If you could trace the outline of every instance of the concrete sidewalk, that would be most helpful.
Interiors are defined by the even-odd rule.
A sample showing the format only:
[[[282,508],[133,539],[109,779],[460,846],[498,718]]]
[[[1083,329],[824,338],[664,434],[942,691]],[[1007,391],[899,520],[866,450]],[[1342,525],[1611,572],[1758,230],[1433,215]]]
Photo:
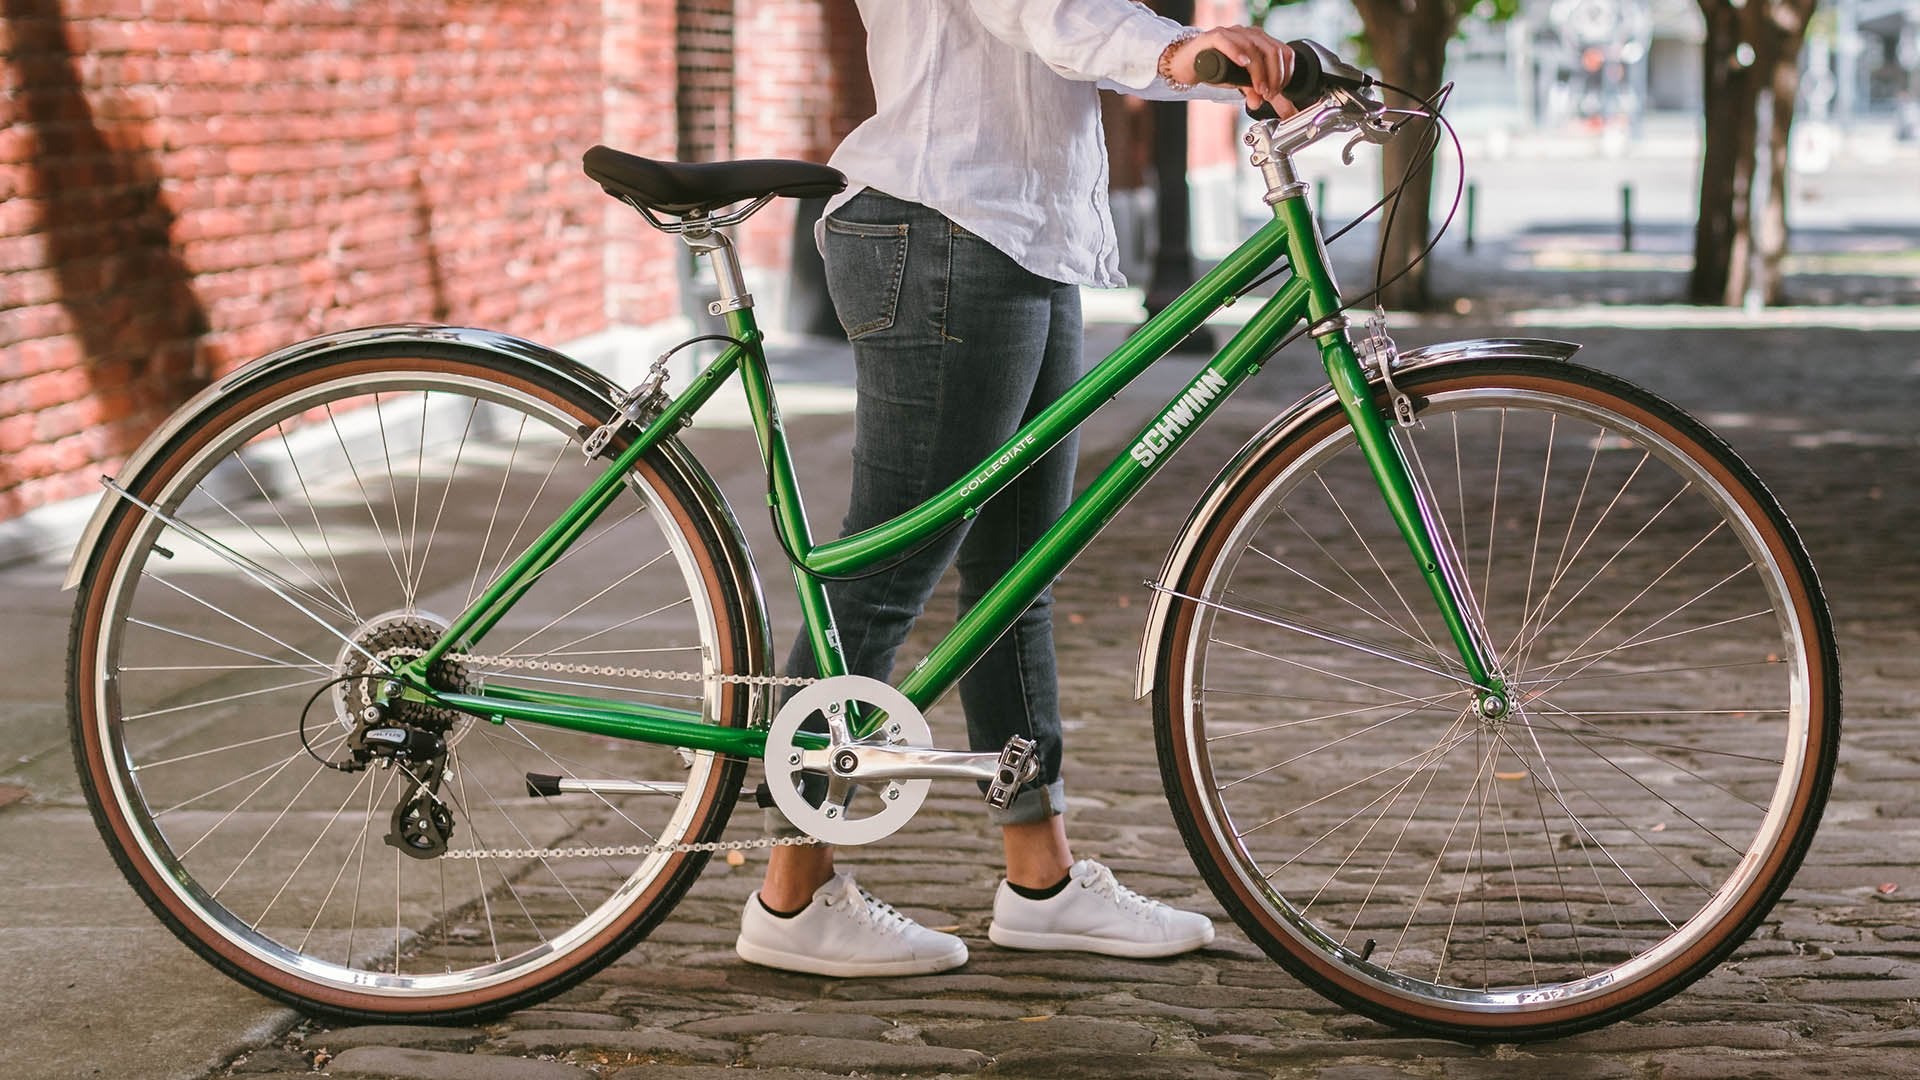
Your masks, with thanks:
[[[1824,577],[1841,636],[1848,705],[1842,769],[1819,841],[1786,900],[1737,960],[1643,1018],[1558,1044],[1492,1051],[1393,1036],[1298,987],[1223,922],[1220,945],[1200,955],[1157,965],[1019,956],[982,946],[963,975],[866,983],[831,983],[747,969],[725,949],[756,866],[713,868],[649,944],[555,1003],[481,1030],[364,1029],[348,1033],[313,1026],[226,979],[171,938],[112,867],[81,800],[66,743],[63,679],[70,596],[56,591],[65,566],[51,559],[0,570],[0,601],[7,613],[0,729],[9,755],[0,774],[4,985],[0,1004],[15,1020],[0,1052],[0,1076],[194,1078],[236,1070],[261,1075],[306,1073],[315,1051],[356,1047],[367,1076],[709,1078],[734,1061],[783,1070],[781,1078],[977,1071],[1006,1076],[1327,1077],[1902,1076],[1920,1075],[1920,922],[1910,905],[1920,894],[1920,744],[1911,727],[1920,701],[1920,585],[1911,542],[1920,521],[1909,478],[1920,474],[1920,441],[1910,408],[1920,397],[1920,334],[1776,328],[1756,330],[1556,330],[1591,342],[1581,361],[1639,381],[1701,415],[1746,456],[1796,520]],[[1073,714],[1070,755],[1086,778],[1076,784],[1076,834],[1085,854],[1120,859],[1148,889],[1217,913],[1172,829],[1132,681],[1143,600],[1138,583],[1157,569],[1169,535],[1220,462],[1269,416],[1320,380],[1310,352],[1293,348],[1232,402],[1058,585],[1063,683]],[[991,851],[931,847],[965,830],[972,801],[938,799],[890,843],[851,856],[896,903],[941,915],[978,939],[994,870]],[[788,433],[813,469],[805,477],[816,532],[829,533],[842,513],[849,431],[845,359],[835,350],[803,350],[784,358],[781,384],[814,407],[790,409]],[[779,641],[792,631],[794,610],[760,506],[761,466],[745,431],[703,422],[687,438],[730,496],[760,558]],[[1179,360],[1160,366],[1091,423],[1082,440],[1083,479],[1112,456],[1193,367]],[[734,1018],[806,1009],[821,1040]],[[931,616],[901,659],[910,664],[946,620]],[[1095,325],[1088,353],[1102,353],[1124,327]],[[1464,329],[1405,332],[1403,344],[1476,334]],[[934,711],[937,730],[958,718],[946,704]]]

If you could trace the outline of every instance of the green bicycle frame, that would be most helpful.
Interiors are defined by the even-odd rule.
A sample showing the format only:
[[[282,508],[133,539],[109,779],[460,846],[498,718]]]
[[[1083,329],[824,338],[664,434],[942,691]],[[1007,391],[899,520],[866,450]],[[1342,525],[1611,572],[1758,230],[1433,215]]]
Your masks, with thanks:
[[[1109,463],[1027,553],[993,586],[897,688],[924,711],[954,685],[1228,396],[1253,376],[1302,321],[1313,327],[1325,369],[1366,460],[1458,650],[1467,676],[1494,702],[1505,694],[1440,558],[1407,466],[1340,317],[1340,299],[1304,195],[1295,194],[1276,202],[1272,219],[969,473],[916,508],[873,528],[825,544],[814,545],[751,308],[725,315],[733,342],[648,423],[593,484],[449,628],[430,651],[402,668],[406,697],[424,696],[425,671],[450,650],[475,650],[485,635],[617,498],[639,459],[695,413],[734,373],[740,376],[768,478],[775,526],[798,561],[792,570],[807,633],[823,677],[846,673],[821,576],[857,574],[902,556],[968,517],[1221,308],[1237,301],[1260,275],[1285,258],[1292,276],[1137,434],[1126,454]],[[753,757],[764,756],[764,731],[714,727],[696,711],[515,688],[485,688],[481,693],[435,693],[439,703],[498,722],[520,720],[640,741]],[[854,734],[866,735],[879,718],[867,715]],[[825,736],[801,734],[802,741],[825,746]]]

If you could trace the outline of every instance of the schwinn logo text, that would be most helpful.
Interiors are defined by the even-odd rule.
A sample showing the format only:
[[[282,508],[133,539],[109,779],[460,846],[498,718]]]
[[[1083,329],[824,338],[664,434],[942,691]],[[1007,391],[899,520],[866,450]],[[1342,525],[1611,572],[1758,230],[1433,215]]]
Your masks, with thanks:
[[[1035,436],[1029,435],[1003,453],[970,480],[961,490],[960,495],[965,496],[971,494],[1019,457],[1035,440]]]
[[[1199,418],[1226,387],[1228,382],[1210,367],[1195,384],[1178,399],[1130,449],[1130,456],[1144,468],[1150,468],[1161,454],[1167,451],[1176,439]]]

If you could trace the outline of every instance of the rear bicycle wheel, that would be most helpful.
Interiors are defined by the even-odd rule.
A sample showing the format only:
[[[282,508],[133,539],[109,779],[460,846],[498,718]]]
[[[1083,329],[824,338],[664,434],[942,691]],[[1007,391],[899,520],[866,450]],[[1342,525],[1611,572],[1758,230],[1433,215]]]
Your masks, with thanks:
[[[389,1016],[469,1021],[537,1002],[581,980],[640,940],[678,901],[709,856],[663,847],[717,839],[737,796],[745,761],[508,721],[498,725],[441,708],[399,706],[401,720],[442,731],[448,750],[436,798],[440,849],[407,806],[419,765],[340,772],[369,694],[367,659],[425,647],[606,467],[582,455],[578,434],[603,420],[604,402],[541,370],[458,344],[398,343],[340,351],[251,385],[179,433],[128,488],[179,526],[122,500],[79,587],[69,667],[74,753],[97,823],[123,871],[163,922],[205,958],[247,985],[314,1012],[350,1018]],[[664,451],[641,460],[617,500],[484,639],[478,652],[525,661],[714,674],[752,671],[753,620],[730,574],[716,515]],[[716,725],[745,726],[752,706],[745,686],[495,666],[454,654],[433,676],[441,689],[556,690],[686,710]],[[533,796],[527,777],[536,773],[585,780],[645,781],[645,794]],[[228,548],[245,569],[180,525]]]
[[[1810,845],[1830,784],[1839,735],[1839,675],[1829,618],[1809,560],[1777,504],[1725,444],[1671,405],[1610,376],[1561,363],[1504,359],[1436,367],[1398,380],[1416,404],[1419,426],[1397,432],[1475,623],[1510,691],[1511,712],[1484,720],[1446,630],[1337,408],[1299,425],[1236,475],[1205,523],[1202,542],[1168,583],[1176,592],[1158,660],[1154,715],[1163,773],[1184,839],[1218,898],[1261,948],[1310,986],[1353,1009],[1396,1025],[1472,1040],[1558,1037],[1630,1015],[1671,995],[1721,962],[1767,914]]]

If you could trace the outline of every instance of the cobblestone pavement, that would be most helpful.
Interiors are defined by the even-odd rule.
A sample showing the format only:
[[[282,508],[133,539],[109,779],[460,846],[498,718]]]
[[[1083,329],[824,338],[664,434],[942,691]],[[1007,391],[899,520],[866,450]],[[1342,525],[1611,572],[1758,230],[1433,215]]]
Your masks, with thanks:
[[[213,1075],[379,1077],[479,1080],[609,1077],[713,1080],[745,1065],[774,1080],[907,1074],[1057,1077],[1600,1078],[1920,1076],[1920,870],[1920,739],[1914,737],[1920,580],[1907,530],[1920,525],[1911,479],[1920,473],[1920,439],[1910,411],[1920,396],[1920,334],[1768,329],[1749,331],[1565,331],[1590,344],[1581,360],[1647,385],[1700,414],[1746,456],[1797,522],[1824,578],[1839,630],[1848,698],[1841,768],[1818,842],[1784,901],[1734,959],[1678,997],[1629,1022],[1555,1043],[1476,1047],[1402,1035],[1331,1005],[1287,976],[1231,927],[1191,866],[1162,796],[1146,704],[1130,698],[1146,590],[1188,505],[1239,441],[1318,380],[1309,353],[1295,348],[1231,403],[1061,580],[1057,592],[1073,835],[1078,853],[1101,858],[1139,890],[1207,911],[1220,920],[1220,939],[1199,954],[1159,963],[1005,952],[984,941],[998,853],[971,790],[937,784],[920,817],[887,842],[842,856],[867,886],[929,925],[954,927],[974,945],[971,963],[958,974],[883,981],[830,981],[745,966],[730,951],[740,904],[758,881],[760,854],[735,867],[716,859],[672,917],[628,957],[556,1000],[482,1028],[328,1027],[305,1021],[216,1070]],[[688,441],[719,473],[753,538],[781,637],[795,624],[757,504],[757,467],[740,431],[696,427]],[[1133,426],[1192,366],[1174,361],[1148,377],[1090,429],[1082,447],[1087,473],[1123,448]],[[808,461],[843,464],[851,437],[843,417],[794,416],[788,429]],[[817,532],[839,520],[839,472],[808,475]],[[901,660],[909,665],[950,623],[951,599],[940,598]],[[936,732],[958,741],[958,704],[944,702],[929,715]],[[1404,334],[1403,344],[1475,334],[1470,328]],[[759,816],[742,809],[729,835],[755,836]],[[231,989],[209,968],[201,986],[224,1000]],[[1115,328],[1100,327],[1088,351],[1112,343]]]

